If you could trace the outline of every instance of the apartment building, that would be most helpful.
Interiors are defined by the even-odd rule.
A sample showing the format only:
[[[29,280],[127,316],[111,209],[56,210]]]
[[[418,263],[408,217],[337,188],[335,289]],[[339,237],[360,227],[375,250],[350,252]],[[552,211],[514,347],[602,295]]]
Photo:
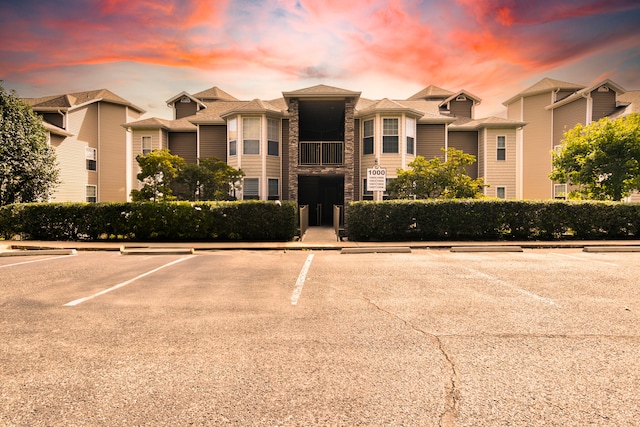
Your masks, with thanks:
[[[49,134],[50,143],[55,149],[60,169],[61,182],[52,196],[52,201],[94,202],[107,201],[127,201],[132,188],[131,168],[127,166],[133,153],[128,133],[121,124],[138,120],[145,111],[106,89],[35,98],[24,99],[42,119]]]

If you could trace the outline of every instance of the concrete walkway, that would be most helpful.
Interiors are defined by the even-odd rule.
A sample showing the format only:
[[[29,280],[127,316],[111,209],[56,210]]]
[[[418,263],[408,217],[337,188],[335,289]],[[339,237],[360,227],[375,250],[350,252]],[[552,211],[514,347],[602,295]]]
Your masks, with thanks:
[[[330,226],[310,226],[307,230],[301,241],[305,243],[324,244],[333,244],[339,242],[335,232],[334,228]]]

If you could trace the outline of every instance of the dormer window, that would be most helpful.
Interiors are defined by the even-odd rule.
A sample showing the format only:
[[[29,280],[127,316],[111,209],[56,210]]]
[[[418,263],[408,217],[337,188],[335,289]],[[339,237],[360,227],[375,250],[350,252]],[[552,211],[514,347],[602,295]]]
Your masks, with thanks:
[[[467,101],[467,100],[466,96],[461,94],[456,97],[456,101]]]
[[[185,96],[184,96],[180,99],[180,103],[185,103],[183,104],[191,103],[191,99],[189,97]]]
[[[609,90],[610,90],[608,86],[603,86],[605,85],[601,86],[600,86],[597,91],[600,92],[609,92]]]

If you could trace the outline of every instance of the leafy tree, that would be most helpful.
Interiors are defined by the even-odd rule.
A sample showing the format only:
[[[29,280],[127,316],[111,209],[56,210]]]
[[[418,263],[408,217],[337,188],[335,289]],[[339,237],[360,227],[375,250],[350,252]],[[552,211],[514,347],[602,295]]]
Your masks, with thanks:
[[[152,151],[146,155],[139,154],[136,158],[141,170],[137,175],[138,180],[144,184],[140,190],[133,190],[131,194],[133,201],[169,201],[175,198],[172,193],[172,183],[178,175],[179,170],[184,167],[185,163],[184,159],[176,155],[171,154],[168,149],[161,149]]]
[[[18,97],[14,91],[7,93],[0,83],[0,206],[13,203],[45,201],[49,199],[59,181],[59,170],[56,162],[54,149],[48,144],[47,132],[40,117],[35,114],[31,108]]]
[[[604,200],[613,200],[618,201],[629,195],[632,190],[640,190],[640,113],[614,120],[605,118],[586,126],[578,125],[565,133],[561,148],[552,154],[553,169],[549,176],[552,180],[577,186],[571,193],[571,197]]]
[[[389,185],[390,197],[398,199],[412,198],[424,199],[429,198],[444,198],[448,199],[459,198],[477,198],[482,196],[482,191],[485,185],[482,178],[473,179],[466,172],[465,167],[474,164],[476,160],[475,156],[453,148],[445,149],[447,160],[436,158],[427,161],[423,156],[418,156],[409,165],[411,169],[398,169],[396,178],[391,181]]]
[[[212,157],[199,160],[199,164],[186,164],[179,172],[175,182],[180,184],[175,191],[179,198],[191,200],[231,200],[235,199],[233,193],[237,183],[244,176],[243,172],[232,167],[223,161],[217,158]]]

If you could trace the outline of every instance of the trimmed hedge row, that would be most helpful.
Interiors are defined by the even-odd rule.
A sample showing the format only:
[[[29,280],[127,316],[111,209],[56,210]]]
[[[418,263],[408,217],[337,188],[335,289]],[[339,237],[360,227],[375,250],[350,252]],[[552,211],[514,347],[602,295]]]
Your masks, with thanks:
[[[293,202],[282,202],[244,201],[240,202],[194,202],[142,203],[45,203],[8,205],[0,208],[0,236],[8,239],[17,235],[26,240],[105,240],[168,241],[290,241],[297,231],[297,204]]]
[[[640,239],[640,204],[603,202],[476,200],[420,200],[416,201],[398,200],[377,202],[365,201],[350,203],[345,212],[349,239],[356,241],[479,240],[545,240],[568,239]]]

